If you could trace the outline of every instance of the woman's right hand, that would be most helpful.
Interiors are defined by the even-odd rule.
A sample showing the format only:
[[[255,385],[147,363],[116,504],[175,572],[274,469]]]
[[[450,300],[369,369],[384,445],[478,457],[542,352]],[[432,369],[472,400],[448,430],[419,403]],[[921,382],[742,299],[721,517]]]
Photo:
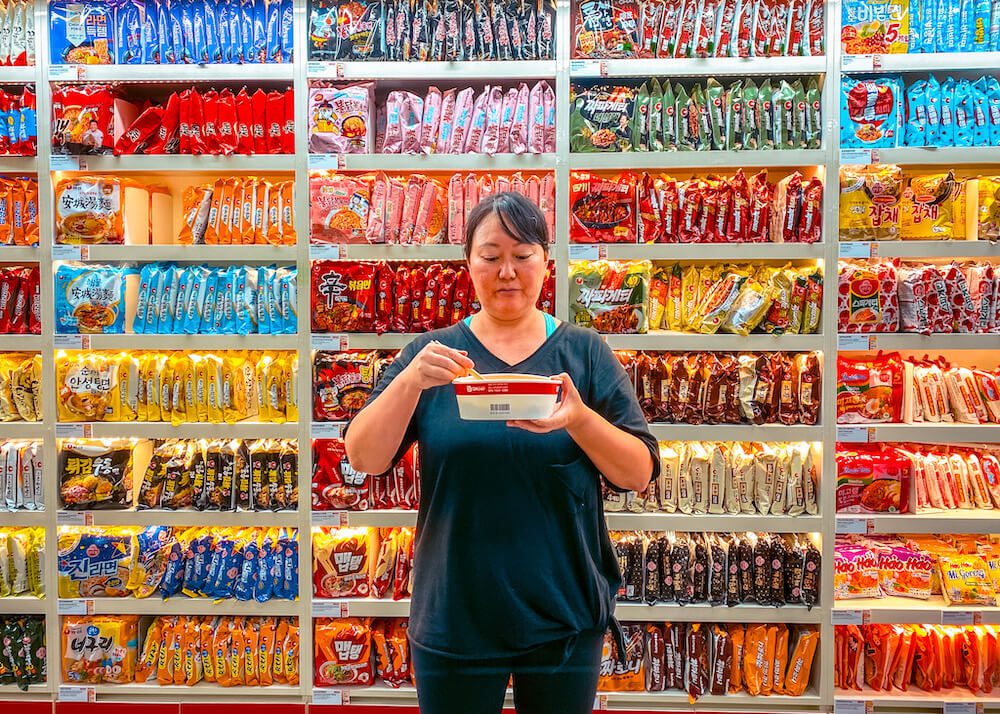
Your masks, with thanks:
[[[421,391],[434,387],[450,384],[454,379],[468,375],[468,369],[475,367],[473,361],[468,357],[466,352],[451,348],[435,340],[425,345],[404,370],[404,374]]]

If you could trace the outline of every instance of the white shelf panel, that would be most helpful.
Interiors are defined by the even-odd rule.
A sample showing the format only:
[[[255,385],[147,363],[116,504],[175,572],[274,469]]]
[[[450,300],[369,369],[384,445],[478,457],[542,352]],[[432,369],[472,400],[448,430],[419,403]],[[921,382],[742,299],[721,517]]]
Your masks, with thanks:
[[[294,64],[262,63],[260,64],[214,64],[198,65],[194,64],[150,65],[80,65],[76,69],[80,81],[122,82],[130,83],[155,82],[228,81],[252,82],[281,80],[290,82],[293,80]],[[64,81],[65,77],[52,75],[61,75],[65,70],[60,67],[53,73],[50,69],[50,80]]]
[[[37,695],[50,694],[53,690],[53,685],[49,682],[41,684],[32,684],[28,686],[28,692],[24,691],[14,684],[0,684],[0,701],[10,700],[27,701],[42,699],[43,698]]]
[[[747,168],[815,166],[826,163],[826,152],[822,150],[785,150],[781,151],[710,151],[664,152],[570,153],[569,162],[572,169],[619,171],[624,170],[667,170],[677,168]]]
[[[45,432],[45,426],[43,422],[27,422],[19,421],[17,422],[0,422],[0,433],[4,439],[41,439]]]
[[[212,683],[202,682],[192,687],[179,685],[160,686],[154,683],[113,685],[115,684],[95,685],[93,688],[99,701],[134,701],[138,698],[162,702],[194,701],[199,702],[215,701],[249,703],[262,699],[284,698],[296,702],[300,701],[302,691],[300,686],[276,685],[252,687],[221,687]]]
[[[40,259],[41,250],[37,247],[29,247],[0,245],[0,263],[37,263]],[[1,174],[3,169],[0,169]]]
[[[877,425],[869,428],[870,441],[882,442],[893,441],[907,441],[929,443],[989,443],[1000,442],[1000,424],[975,425],[942,423],[938,424],[909,425],[905,424]]]
[[[931,351],[964,350],[982,350],[997,349],[1000,344],[1000,335],[994,334],[944,334],[926,335],[902,333],[896,334],[863,335],[868,341],[868,349],[893,350]],[[854,338],[855,334],[847,337]]]
[[[909,148],[878,149],[878,162],[884,164],[923,165],[946,165],[950,166],[971,165],[1000,164],[1000,147],[907,147]]]
[[[44,341],[43,337],[39,335],[0,335],[0,352],[37,352],[42,349]]]
[[[491,171],[539,171],[554,170],[557,163],[556,154],[499,154],[492,156],[481,154],[438,154],[430,155],[360,154],[332,155],[312,154],[308,157],[310,170],[335,169],[347,171],[373,171],[378,170],[404,172],[431,172],[435,171],[452,172],[472,170]]]
[[[610,347],[617,350],[757,350],[761,351],[774,350],[805,351],[823,349],[823,335],[783,335],[753,334],[745,336],[720,333],[710,335],[665,331],[653,331],[644,335],[607,334],[602,336]]]
[[[158,245],[103,245],[87,247],[88,259],[94,261],[148,262],[169,260],[181,262],[221,262],[234,263],[261,262],[295,262],[297,249],[293,246],[249,245],[198,245],[160,244]]]
[[[823,520],[821,516],[721,515],[693,515],[678,513],[671,514],[655,512],[637,513],[619,513],[605,512],[605,519],[610,530],[633,530],[719,532],[747,532],[798,533],[819,532],[822,528]]]
[[[0,174],[11,174],[36,173],[38,169],[37,157],[27,157],[0,155]]]
[[[295,616],[299,614],[302,608],[298,601],[272,600],[262,603],[255,601],[240,601],[233,599],[215,600],[208,598],[197,598],[175,597],[163,600],[158,594],[145,599],[125,598],[95,598],[84,601],[89,612],[92,606],[93,614],[120,615],[126,614],[149,615],[216,615],[220,616],[245,615]],[[62,600],[60,606],[64,606],[68,601]]]
[[[857,250],[866,257],[933,258],[972,257],[1000,257],[1000,243],[976,240],[944,240],[942,241],[889,241],[862,243],[841,242],[839,248],[840,254],[844,257],[853,257]],[[847,250],[851,252],[852,256],[846,255]]]
[[[37,66],[18,66],[14,67],[4,66],[0,72],[0,81],[4,84],[10,84],[35,82],[37,78]]]
[[[339,335],[313,334],[314,348],[319,349],[327,349],[320,344],[322,340],[339,336],[341,341],[341,350],[368,350],[379,349],[388,350],[401,349],[418,336],[418,333],[387,333],[380,335],[373,333],[340,333]]]
[[[174,427],[170,423],[156,422],[91,422],[78,424],[86,431],[88,426],[93,438],[125,438],[160,439],[174,438],[189,439],[238,438],[249,439],[272,438],[296,438],[298,434],[298,425],[251,422],[243,422],[236,424],[189,423]],[[70,425],[58,425],[62,427]]]
[[[842,69],[846,74],[874,71],[867,68],[869,62],[874,62],[875,72],[922,72],[976,70],[1000,65],[1000,52],[970,52],[968,53],[935,53],[889,54],[862,56],[846,55],[842,57]]]
[[[862,611],[870,623],[901,624],[959,624],[964,618],[968,624],[973,624],[972,617],[984,624],[1000,624],[1000,607],[946,606],[942,597],[938,595],[926,600],[898,597],[852,599],[835,601],[834,611]],[[950,616],[958,619],[948,620]]]
[[[46,610],[46,600],[34,597],[19,596],[15,597],[0,598],[0,615],[35,614],[44,614]],[[0,516],[0,522],[2,522],[2,516]]]
[[[870,515],[866,514],[850,515],[846,514],[837,517],[851,520],[865,519],[871,522],[875,533],[888,534],[934,533],[949,534],[991,534],[1000,532],[1000,510],[972,510],[958,509],[941,513],[904,514],[890,515]]]
[[[649,425],[651,433],[658,439],[668,441],[676,440],[749,441],[761,442],[780,441],[821,441],[823,437],[823,426],[803,426],[732,424],[705,424],[701,425],[653,423]]]
[[[182,510],[176,511],[146,510],[142,511],[122,510],[88,511],[86,516],[95,526],[136,526],[143,527],[156,525],[177,526],[214,526],[227,527],[252,525],[256,527],[299,527],[299,514],[294,511],[270,512],[255,512],[235,511],[231,512]]]
[[[644,603],[617,603],[615,607],[616,618],[624,622],[750,622],[819,623],[823,621],[823,609],[815,606],[811,611],[803,606],[766,607],[751,605],[742,605],[731,607],[694,604],[681,606],[673,604],[648,605]]]
[[[352,527],[415,527],[417,519],[417,510],[390,509],[388,510],[379,510],[352,512],[345,511],[339,512],[312,512],[311,517],[314,526],[328,526],[339,518],[343,524]]]
[[[97,350],[143,349],[154,350],[208,350],[238,349],[249,350],[297,350],[299,341],[295,335],[194,335],[170,334],[162,335],[128,334],[120,335],[89,335],[91,348]]]
[[[313,597],[312,602],[312,617],[408,617],[410,609],[410,599],[405,599],[396,601],[391,599],[376,599],[372,598],[362,599],[341,598],[335,599],[321,599]]]
[[[686,260],[708,261],[715,260],[771,260],[794,259],[822,259],[826,253],[823,243],[808,244],[792,243],[677,243],[673,244],[607,244],[599,246],[609,259],[622,260],[647,259],[657,261]]]
[[[46,525],[47,521],[46,513],[43,511],[30,511],[26,510],[8,511],[0,510],[0,526],[5,526],[22,527],[33,526],[42,527]]]
[[[602,60],[599,66],[600,71],[598,75],[610,78],[644,77],[710,76],[735,75],[790,75],[825,74],[827,69],[826,56],[814,57],[757,57],[735,58],[681,58]],[[570,75],[573,79],[594,78],[597,67],[584,61],[575,65],[571,59]]]
[[[131,155],[129,156],[99,156],[65,157],[65,159],[81,159],[87,168],[78,169],[94,173],[136,172],[147,173],[170,172],[217,172],[235,175],[256,172],[291,172],[295,170],[296,158],[292,155],[251,155],[217,156],[205,155],[201,156],[185,155]]]
[[[464,260],[464,249],[462,245],[400,245],[366,244],[336,245],[318,244],[310,246],[311,259],[322,259],[327,257],[323,252],[332,250],[337,253],[339,259],[362,260]]]
[[[309,62],[307,67],[309,79],[361,79],[394,80],[449,81],[463,79],[485,79],[502,78],[506,80],[554,78],[557,71],[557,61],[459,61],[409,62]]]
[[[877,692],[866,688],[861,691],[836,689],[834,697],[835,702],[844,700],[872,702],[876,711],[884,711],[911,712],[916,710],[933,709],[941,710],[945,704],[970,703],[983,704],[987,711],[996,711],[1000,703],[1000,696],[976,696],[968,689],[961,687],[933,692],[924,692],[911,683],[909,690],[904,692],[897,689],[887,692]]]

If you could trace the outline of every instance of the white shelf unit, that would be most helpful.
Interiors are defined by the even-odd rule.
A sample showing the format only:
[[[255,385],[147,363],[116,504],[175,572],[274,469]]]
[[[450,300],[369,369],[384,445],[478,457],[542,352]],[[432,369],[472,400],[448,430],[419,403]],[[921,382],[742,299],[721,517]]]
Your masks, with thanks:
[[[235,155],[225,156],[203,155],[144,155],[126,156],[97,155],[93,156],[53,156],[53,170],[72,171],[83,171],[89,173],[107,173],[114,174],[119,172],[138,173],[188,172],[221,172],[236,175],[277,172],[292,172],[295,168],[295,157],[290,155]]]
[[[800,335],[786,334],[782,335],[752,334],[748,336],[720,333],[708,335],[668,331],[653,331],[647,334],[627,335],[604,335],[605,340],[610,347],[617,350],[702,350],[805,351],[822,349],[824,340],[822,335]]]
[[[689,168],[734,168],[801,167],[825,165],[828,155],[825,150],[725,151],[590,153],[572,153],[569,160],[573,169],[584,170],[615,171],[663,170]]]
[[[0,353],[7,352],[37,352],[42,349],[44,342],[43,336],[37,335],[0,335]]]
[[[37,170],[38,161],[37,157],[29,157],[6,155],[0,155],[0,174],[12,174],[16,175],[29,174],[34,174]]]
[[[654,423],[649,425],[651,433],[660,440],[667,441],[679,440],[744,441],[762,442],[785,441],[812,441],[816,442],[824,440],[824,428],[820,426],[805,426],[735,424],[696,425],[664,423]]]
[[[826,246],[821,243],[810,244],[798,243],[705,243],[629,244],[601,244],[599,251],[609,259],[626,260],[646,259],[656,261],[717,261],[822,259],[826,253]]]
[[[1000,243],[988,241],[972,240],[943,240],[941,241],[887,241],[864,243],[843,242],[839,246],[840,257],[926,258],[977,257],[1000,257]]]
[[[44,614],[47,610],[47,599],[28,596],[12,597],[0,598],[0,615],[40,614]]]
[[[859,712],[870,702],[873,712],[882,712],[898,714],[910,714],[914,712],[943,712],[943,714],[962,713],[976,714],[979,710],[977,706],[982,706],[984,712],[994,714],[1000,710],[1000,697],[992,695],[975,695],[967,689],[962,687],[934,692],[924,692],[911,685],[908,691],[876,692],[866,688],[862,691],[844,690],[836,690],[835,697],[836,711],[851,711],[850,706],[863,708],[854,710]]]
[[[6,422],[0,423],[0,433],[3,439],[39,439],[43,438],[46,428],[44,422],[28,422],[19,421],[15,422]]]
[[[314,245],[309,247],[312,260],[329,259],[358,260],[414,260],[459,261],[464,260],[464,250],[462,245],[403,245],[371,244],[353,244],[349,245]]]
[[[295,438],[299,436],[299,429],[297,424],[280,424],[260,422],[242,422],[235,424],[187,423],[175,426],[168,422],[86,422],[86,423],[57,424],[56,435],[60,438],[125,438],[154,439],[207,439],[228,438],[251,439],[278,438]]]
[[[0,84],[10,84],[33,83],[37,80],[37,66],[4,66],[0,72]]]
[[[144,684],[109,684],[92,686],[98,702],[121,702],[134,703],[138,701],[156,702],[163,701],[172,703],[177,702],[232,703],[236,702],[252,704],[280,699],[290,701],[301,701],[301,686],[277,685],[250,687],[222,687],[212,683],[202,682],[192,687],[177,685],[159,686],[154,682]]]
[[[820,516],[803,515],[799,516],[757,515],[740,514],[736,515],[692,514],[651,512],[640,513],[606,512],[605,517],[610,530],[686,531],[707,532],[749,532],[800,533],[821,532],[824,519]]]
[[[614,79],[659,77],[698,77],[776,75],[811,75],[822,74],[827,71],[827,58],[823,56],[811,57],[753,57],[633,59],[591,60],[570,60],[570,78],[575,79],[591,79],[599,77]]]
[[[951,167],[958,166],[983,165],[1000,163],[1000,147],[904,147],[906,148],[877,149],[878,163],[918,166],[922,165],[947,166]]]
[[[905,441],[925,443],[1000,443],[1000,425],[995,424],[973,425],[950,423],[911,425],[901,424],[877,425],[869,428],[869,441],[878,442],[890,442]]]
[[[276,527],[296,527],[300,525],[299,513],[292,511],[271,512],[267,511],[227,511],[229,512],[182,510],[172,511],[150,510],[103,510],[86,513],[88,519],[94,526],[135,526],[142,527],[158,525],[173,526],[203,526],[240,527],[250,525],[263,528]],[[68,512],[74,516],[77,512]]]
[[[282,81],[290,83],[294,80],[295,65],[291,63],[262,63],[258,64],[208,64],[138,65],[51,66],[48,78],[52,81],[67,81],[61,74],[68,74],[70,79],[82,81],[135,83],[230,82],[244,82],[250,78],[254,81]]]
[[[556,167],[557,159],[556,154],[499,154],[491,156],[486,154],[463,154],[459,155],[443,154],[424,155],[396,154],[309,154],[308,165],[310,170],[421,172],[508,171],[551,171]]]
[[[31,247],[0,245],[0,263],[38,263],[42,256],[42,252],[40,248],[36,247]],[[1,168],[0,173],[4,173]],[[3,158],[0,158],[1,163]]]
[[[871,55],[843,55],[841,63],[842,71],[846,74],[877,72],[917,72],[921,73],[972,70],[980,70],[1000,65],[1000,52],[958,52],[954,53],[918,53]]]
[[[978,350],[995,350],[1000,342],[1000,334],[942,334],[926,335],[899,333],[892,334],[871,334],[863,336],[868,340],[868,349],[917,351]],[[856,335],[838,335],[838,343],[843,351],[850,351],[850,344]]]
[[[361,79],[384,80],[425,80],[429,77],[446,78],[450,81],[501,78],[507,81],[552,78],[557,75],[557,61],[532,60],[528,61],[457,61],[411,62],[309,62],[307,66],[309,80],[356,80]]]
[[[298,338],[294,335],[272,335],[266,334],[232,335],[140,334],[129,333],[116,335],[89,335],[91,348],[97,350],[120,350],[124,349],[137,350],[295,350],[298,346]]]
[[[6,527],[10,526],[15,527],[43,527],[47,524],[48,517],[45,511],[14,510],[16,511],[0,511],[0,526]]]
[[[891,624],[973,624],[973,622],[985,624],[1000,624],[1000,608],[987,606],[971,606],[959,605],[948,607],[940,594],[925,600],[897,597],[851,599],[837,601],[834,607],[834,613],[842,615],[844,611],[853,613],[861,612],[865,622]]]
[[[959,509],[950,511],[935,513],[875,515],[838,515],[838,521],[863,519],[871,524],[871,532],[883,534],[925,534],[991,534],[997,532],[1000,510],[974,510]]]
[[[231,599],[189,598],[181,596],[163,599],[156,595],[144,599],[126,598],[98,598],[78,600],[59,600],[56,607],[65,612],[81,607],[96,615],[117,615],[121,614],[158,616],[179,615],[197,616],[201,615],[214,616],[229,616],[253,614],[263,616],[294,616],[299,614],[301,609],[296,601],[270,600],[262,603],[254,600],[242,601]]]
[[[190,262],[194,263],[211,262],[223,262],[264,263],[275,262],[288,263],[296,261],[297,253],[295,246],[245,245],[103,245],[86,247],[86,259],[93,261],[153,262],[158,261]]]

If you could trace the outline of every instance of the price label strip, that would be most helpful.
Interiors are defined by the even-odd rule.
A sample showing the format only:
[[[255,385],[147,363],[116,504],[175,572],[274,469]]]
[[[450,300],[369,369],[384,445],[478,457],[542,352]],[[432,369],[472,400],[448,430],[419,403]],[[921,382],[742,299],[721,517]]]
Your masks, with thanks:
[[[93,687],[75,686],[59,686],[58,693],[58,698],[60,702],[83,703],[91,703],[96,702],[96,691]]]
[[[837,339],[837,349],[840,351],[864,351],[877,349],[877,336],[873,335],[853,334],[838,334]]]
[[[327,245],[311,245],[309,248],[310,260],[337,260],[347,257],[346,252],[346,246],[342,246],[338,244],[331,244]]]
[[[834,714],[872,714],[874,709],[872,701],[848,699],[834,699]]]
[[[849,443],[866,443],[875,438],[874,428],[866,427],[850,427],[838,426],[836,429],[836,438],[838,442]]]
[[[323,334],[313,334],[311,337],[311,343],[312,349],[316,350],[339,351],[348,349],[347,345],[348,341],[347,336],[333,334],[329,335]]]
[[[831,613],[831,621],[833,625],[860,625],[867,624],[870,619],[870,615],[868,611],[856,610],[834,609]]]
[[[58,511],[56,517],[57,521],[57,525],[64,526],[89,526],[93,525],[93,515],[88,512],[62,511]]]
[[[69,424],[56,424],[55,431],[57,438],[92,438],[92,424],[77,424],[71,423]]]
[[[865,259],[873,257],[873,244],[865,241],[842,241],[838,243],[838,254],[840,258],[856,258]]]
[[[53,346],[57,349],[84,350],[90,349],[91,345],[90,335],[55,335],[53,338]]]
[[[57,603],[57,608],[58,614],[62,616],[67,615],[91,615],[95,614],[94,600],[74,599],[60,599]]]
[[[569,260],[597,260],[601,258],[601,246],[595,244],[581,245],[569,245]]]
[[[961,626],[970,625],[977,625],[982,623],[982,613],[968,610],[959,610],[943,609],[941,612],[941,625],[957,625]]]
[[[318,688],[313,690],[312,702],[316,705],[341,706],[345,706],[350,704],[350,698],[349,693],[343,690]]]
[[[943,714],[983,714],[985,707],[983,703],[979,702],[944,702],[943,707]]]
[[[341,527],[349,525],[349,517],[347,511],[319,511],[311,513],[311,522],[313,526],[330,527]]]
[[[871,534],[875,532],[874,519],[847,517],[837,517],[836,522],[836,533],[841,534]]]

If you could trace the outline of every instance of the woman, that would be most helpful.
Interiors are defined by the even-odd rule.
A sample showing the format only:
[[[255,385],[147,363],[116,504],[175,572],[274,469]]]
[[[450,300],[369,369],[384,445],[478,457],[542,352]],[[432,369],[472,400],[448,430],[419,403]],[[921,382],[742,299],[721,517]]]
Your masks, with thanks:
[[[561,323],[535,308],[549,264],[546,222],[538,207],[517,193],[498,193],[483,200],[466,218],[465,256],[482,311],[454,326],[419,336],[400,352],[347,432],[346,450],[353,469],[382,474],[416,441],[420,443],[421,499],[417,522],[415,566],[409,632],[421,714],[499,714],[511,674],[518,714],[580,714],[591,711],[597,686],[604,632],[613,622],[613,599],[622,580],[603,516],[599,473],[620,490],[641,490],[659,473],[658,446],[649,432],[628,377],[606,344],[592,331]],[[560,376],[562,397],[553,415],[533,421],[461,421],[451,381],[474,368],[482,373],[505,372]]]

